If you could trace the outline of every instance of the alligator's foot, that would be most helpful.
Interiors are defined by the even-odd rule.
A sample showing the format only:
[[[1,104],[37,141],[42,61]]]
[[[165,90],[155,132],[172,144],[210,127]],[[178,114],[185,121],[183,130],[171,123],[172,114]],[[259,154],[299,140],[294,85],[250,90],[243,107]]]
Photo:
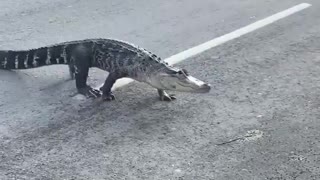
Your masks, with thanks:
[[[174,94],[169,94],[163,90],[158,90],[158,91],[160,98],[161,101],[172,101],[176,99],[176,98]]]
[[[88,98],[96,98],[101,96],[101,91],[100,91],[89,86],[85,86],[87,87],[81,88],[78,89],[78,93],[83,95],[87,97]]]
[[[112,92],[108,92],[110,93],[103,93],[102,96],[103,101],[108,101],[115,100],[115,97]]]
[[[166,94],[162,96],[160,96],[160,100],[163,101],[172,101],[176,99],[175,95],[172,94],[168,95],[170,94]]]

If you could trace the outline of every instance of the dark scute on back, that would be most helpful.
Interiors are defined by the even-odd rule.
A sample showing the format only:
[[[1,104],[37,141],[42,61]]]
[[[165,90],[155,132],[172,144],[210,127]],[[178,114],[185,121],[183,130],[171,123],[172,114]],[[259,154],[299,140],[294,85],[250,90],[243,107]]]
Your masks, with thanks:
[[[8,69],[15,69],[15,60],[17,53],[13,51],[9,51],[8,53],[7,60],[7,65],[6,65]]]
[[[51,54],[50,60],[51,64],[58,64],[58,60],[57,62],[58,59],[60,63],[61,61],[62,63],[63,59],[61,56],[63,52],[63,48],[62,47],[64,46],[53,46],[55,47],[51,47],[50,50],[50,56]]]
[[[27,56],[27,52],[25,51],[21,51],[23,52],[19,52],[18,59],[18,69],[25,69],[26,68],[24,63]]]
[[[0,68],[5,68],[3,67],[5,59],[7,55],[7,52],[3,51],[0,51]]]
[[[47,58],[47,48],[45,47],[43,48],[41,48],[37,50],[37,56],[36,60],[37,62],[37,66],[42,66],[46,64],[46,62],[45,62]]]
[[[28,54],[28,58],[27,63],[28,67],[33,67],[34,66],[33,63],[33,58],[36,50],[30,50]]]

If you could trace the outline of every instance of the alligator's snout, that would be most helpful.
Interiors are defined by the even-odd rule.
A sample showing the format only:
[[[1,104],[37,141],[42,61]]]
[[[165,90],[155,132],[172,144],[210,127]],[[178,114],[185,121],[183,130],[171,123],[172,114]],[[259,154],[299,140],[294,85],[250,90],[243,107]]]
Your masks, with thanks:
[[[181,78],[179,84],[180,84],[183,86],[179,88],[187,87],[185,86],[189,87],[189,91],[187,88],[186,91],[187,91],[195,93],[208,93],[211,89],[211,85],[200,80],[192,76],[188,75],[187,75],[184,80],[182,79]]]
[[[157,73],[155,74],[148,79],[148,83],[154,87],[159,89],[177,91],[181,92],[200,93],[208,93],[211,89],[211,85],[192,76],[187,73],[186,70],[178,70],[174,71],[170,69],[169,74],[168,72],[162,73],[163,72]]]
[[[199,92],[200,93],[206,93],[210,92],[211,88],[211,85],[206,83],[202,85],[201,85],[199,89],[198,88]]]

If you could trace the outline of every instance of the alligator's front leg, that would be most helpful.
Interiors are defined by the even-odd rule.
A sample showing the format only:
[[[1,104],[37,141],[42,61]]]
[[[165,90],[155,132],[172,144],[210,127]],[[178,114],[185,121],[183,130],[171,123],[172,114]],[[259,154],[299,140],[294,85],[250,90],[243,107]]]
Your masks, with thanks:
[[[104,85],[100,88],[100,91],[102,91],[102,98],[104,101],[108,101],[115,100],[115,97],[111,91],[112,87],[116,81],[118,79],[122,77],[119,77],[116,73],[110,72],[108,76],[105,81]]]
[[[160,100],[163,101],[172,101],[176,99],[175,95],[171,94],[169,94],[163,90],[159,89],[157,90],[160,97]]]

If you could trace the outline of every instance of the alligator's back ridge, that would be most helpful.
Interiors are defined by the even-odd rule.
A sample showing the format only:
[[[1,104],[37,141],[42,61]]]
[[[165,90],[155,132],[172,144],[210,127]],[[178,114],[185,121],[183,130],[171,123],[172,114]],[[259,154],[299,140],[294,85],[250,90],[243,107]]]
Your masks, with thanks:
[[[115,39],[109,39],[97,38],[95,39],[88,39],[72,41],[58,43],[43,47],[25,50],[0,50],[0,69],[26,69],[40,67],[45,65],[60,64],[69,64],[71,59],[71,54],[75,47],[80,46],[85,46],[92,54],[97,46],[101,47],[106,46],[108,51],[118,51],[117,55],[119,51],[125,51],[130,53],[135,56],[147,56],[151,57],[153,61],[167,64],[161,60],[161,58],[143,48],[141,48],[131,43]]]

